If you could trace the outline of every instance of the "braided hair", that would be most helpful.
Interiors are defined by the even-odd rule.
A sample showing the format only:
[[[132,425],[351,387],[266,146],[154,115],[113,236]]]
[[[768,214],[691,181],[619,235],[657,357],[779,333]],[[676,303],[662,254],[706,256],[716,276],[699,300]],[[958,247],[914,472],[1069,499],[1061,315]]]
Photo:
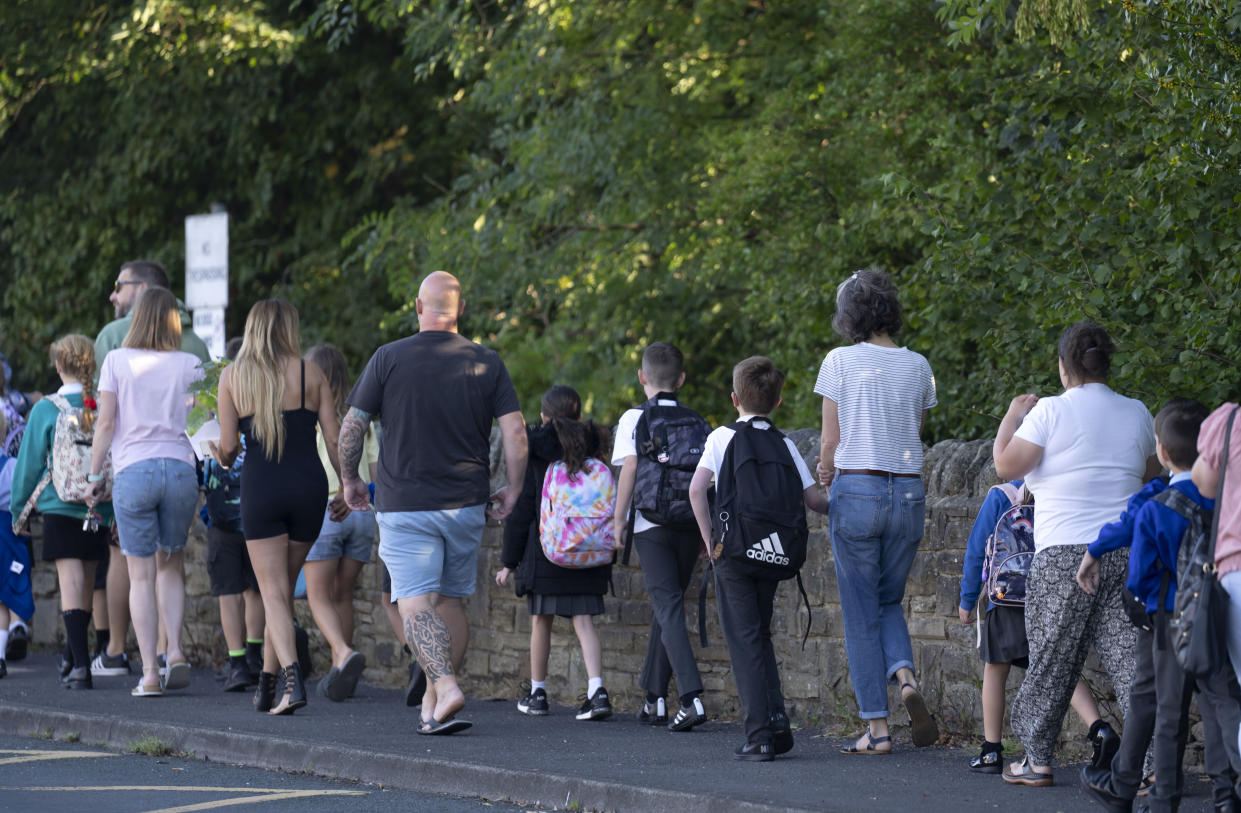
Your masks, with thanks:
[[[96,367],[96,360],[93,342],[86,336],[79,334],[69,334],[53,342],[50,349],[51,361],[64,373],[81,382],[83,389],[83,398],[85,406],[82,411],[81,428],[88,433],[93,433],[96,409],[94,405],[94,378]]]

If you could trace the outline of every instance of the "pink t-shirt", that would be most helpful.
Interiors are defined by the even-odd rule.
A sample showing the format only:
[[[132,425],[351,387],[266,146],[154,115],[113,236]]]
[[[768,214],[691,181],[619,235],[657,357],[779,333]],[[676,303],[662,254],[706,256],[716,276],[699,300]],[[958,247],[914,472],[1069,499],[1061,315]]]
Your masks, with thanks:
[[[116,472],[143,460],[166,458],[181,460],[192,466],[196,457],[185,431],[188,413],[194,400],[188,392],[189,385],[205,377],[198,358],[186,352],[120,348],[108,353],[101,368],[98,388],[100,392],[113,392],[117,399],[117,416],[112,448],[112,461]]]
[[[1218,536],[1216,542],[1216,561],[1220,574],[1241,570],[1241,413],[1239,413],[1232,428],[1228,464],[1224,474],[1223,493],[1218,495],[1215,503],[1219,516]],[[1198,442],[1199,455],[1209,467],[1217,471],[1220,467],[1225,431],[1230,413],[1239,406],[1234,403],[1225,403],[1214,411],[1201,425]]]

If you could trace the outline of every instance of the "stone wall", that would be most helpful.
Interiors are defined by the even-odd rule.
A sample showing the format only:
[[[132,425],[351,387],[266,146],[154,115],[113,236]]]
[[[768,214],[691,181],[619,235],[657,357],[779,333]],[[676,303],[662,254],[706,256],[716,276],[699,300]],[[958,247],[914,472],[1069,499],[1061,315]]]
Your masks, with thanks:
[[[958,590],[965,543],[975,515],[989,486],[996,481],[988,441],[944,441],[927,450],[924,472],[927,496],[926,533],[909,579],[905,606],[924,691],[944,730],[975,738],[981,731],[980,694],[982,667],[975,648],[975,629],[957,620]],[[780,586],[773,624],[774,640],[791,714],[801,725],[856,727],[856,705],[848,677],[836,580],[824,517],[811,514],[811,552],[802,574],[812,609],[811,630],[803,650],[800,642],[808,620],[794,581]],[[516,698],[529,675],[528,638],[530,623],[525,601],[494,585],[502,533],[498,525],[487,527],[479,562],[478,590],[467,606],[473,635],[464,671],[468,693],[477,698]],[[605,683],[622,710],[635,709],[642,698],[636,687],[646,645],[650,611],[635,553],[632,566],[614,567],[614,595],[606,599],[607,613],[596,622],[604,650]],[[355,646],[367,656],[366,680],[391,686],[405,684],[406,664],[379,602],[382,569],[373,564],[364,568],[355,596],[356,621]],[[226,650],[218,624],[218,606],[207,590],[204,530],[196,520],[187,554],[186,650],[195,665],[222,665]],[[730,718],[739,717],[727,652],[718,626],[713,587],[708,604],[708,647],[700,648],[694,636],[709,709]],[[586,689],[586,675],[570,622],[558,619],[553,631],[549,692],[555,702],[572,703]],[[34,574],[38,611],[33,630],[36,643],[53,646],[61,635],[52,566],[40,561]],[[297,601],[297,616],[311,635],[318,673],[325,669],[329,655],[304,601]],[[789,434],[811,465],[818,448],[818,431],[802,430]],[[696,630],[702,563],[686,601],[691,631]],[[1088,665],[1088,678],[1106,707],[1111,691],[1105,678]],[[1079,747],[1084,727],[1070,714],[1065,743]],[[893,688],[894,725],[907,723]],[[503,472],[498,449],[493,453],[493,472]],[[1016,670],[1010,682],[1010,699],[1022,673]]]

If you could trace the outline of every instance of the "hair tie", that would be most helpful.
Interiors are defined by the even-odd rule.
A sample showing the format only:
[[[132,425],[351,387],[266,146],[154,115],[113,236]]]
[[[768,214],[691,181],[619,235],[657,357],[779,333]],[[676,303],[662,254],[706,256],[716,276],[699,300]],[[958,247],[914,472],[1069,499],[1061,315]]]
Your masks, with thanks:
[[[1093,351],[1098,351],[1099,349],[1097,345],[1093,345],[1085,349],[1084,353],[1087,353]]]
[[[95,399],[87,397],[83,401],[84,407],[92,411],[96,411],[98,406]]]

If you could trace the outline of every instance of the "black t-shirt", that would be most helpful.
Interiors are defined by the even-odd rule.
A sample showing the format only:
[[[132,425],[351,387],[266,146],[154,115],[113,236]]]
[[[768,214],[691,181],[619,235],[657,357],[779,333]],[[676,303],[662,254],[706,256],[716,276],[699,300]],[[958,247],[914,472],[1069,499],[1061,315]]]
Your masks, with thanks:
[[[374,506],[380,511],[446,510],[486,503],[490,492],[490,433],[493,419],[519,410],[519,402],[508,372],[498,354],[450,331],[427,331],[384,345],[375,352],[347,399],[347,403],[383,420]]]

